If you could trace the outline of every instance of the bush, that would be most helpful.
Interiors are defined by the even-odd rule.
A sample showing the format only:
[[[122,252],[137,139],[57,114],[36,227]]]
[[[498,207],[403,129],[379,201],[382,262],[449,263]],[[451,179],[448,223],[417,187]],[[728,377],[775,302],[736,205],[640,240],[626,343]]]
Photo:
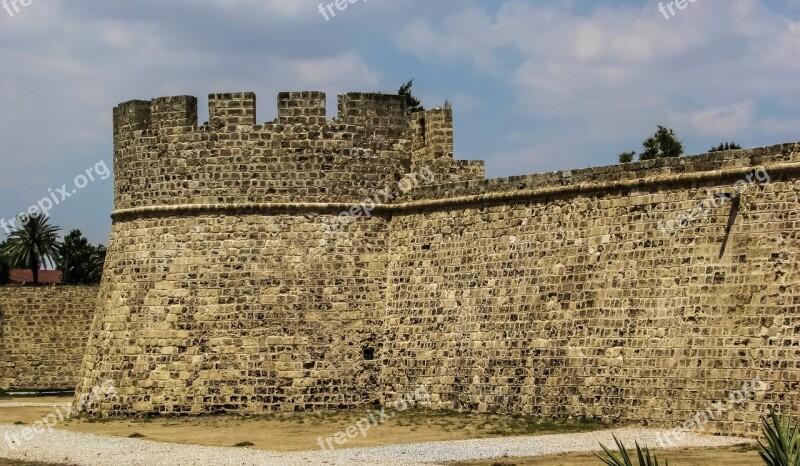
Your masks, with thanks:
[[[796,421],[793,426],[789,417],[778,416],[771,408],[769,418],[762,418],[763,425],[762,429],[767,441],[767,445],[762,444],[759,440],[759,453],[767,466],[800,466],[800,435],[797,434],[800,430],[800,421]]]
[[[607,448],[601,444],[601,446],[608,458],[605,458],[596,454],[597,457],[609,466],[634,466],[624,445],[614,436],[615,441],[619,450],[620,458],[615,455]],[[656,456],[651,454],[647,448],[642,449],[636,441],[636,448],[638,463],[639,466],[659,466],[659,462]],[[668,462],[664,462],[665,466],[668,466]]]

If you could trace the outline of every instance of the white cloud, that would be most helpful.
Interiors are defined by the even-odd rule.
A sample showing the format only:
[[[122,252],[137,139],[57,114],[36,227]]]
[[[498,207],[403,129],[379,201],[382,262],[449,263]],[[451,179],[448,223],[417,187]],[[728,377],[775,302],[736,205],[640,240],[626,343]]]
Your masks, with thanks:
[[[753,101],[746,101],[726,106],[702,109],[689,112],[671,112],[670,117],[676,124],[684,126],[689,122],[694,132],[702,136],[729,137],[740,133],[753,125],[757,107]]]
[[[378,76],[360,56],[351,52],[345,52],[335,56],[291,61],[284,65],[283,74],[287,77],[295,80],[305,86],[321,86],[333,89],[344,89],[350,87],[354,89],[374,89],[378,84]]]
[[[787,118],[769,117],[761,121],[760,125],[763,131],[770,135],[774,135],[778,137],[789,138],[785,141],[800,141],[800,118]]]
[[[732,0],[724,2],[697,2],[667,22],[651,1],[639,6],[598,4],[587,12],[578,10],[572,2],[552,3],[506,0],[494,12],[469,6],[455,12],[439,25],[431,21],[416,22],[396,38],[397,45],[426,60],[442,60],[455,64],[469,63],[479,70],[504,80],[512,87],[519,112],[533,117],[571,124],[582,129],[573,135],[588,154],[596,143],[630,140],[631,135],[647,136],[659,123],[673,122],[685,138],[701,146],[708,137],[731,138],[749,134],[749,139],[758,139],[758,132],[781,126],[774,121],[759,125],[762,108],[783,100],[800,97],[800,23],[789,20],[757,0]],[[543,131],[541,144],[557,142]]]
[[[2,217],[26,207],[50,187],[60,186],[76,167],[90,166],[101,158],[111,163],[111,110],[121,101],[191,93],[199,97],[201,124],[206,114],[205,96],[210,92],[255,91],[259,97],[259,117],[264,121],[276,113],[275,96],[281,90],[324,90],[332,94],[345,90],[378,89],[380,76],[367,61],[339,40],[321,40],[325,32],[309,30],[292,36],[283,33],[303,18],[324,23],[316,11],[316,4],[283,0],[220,2],[208,0],[193,1],[176,14],[177,3],[141,1],[134,4],[66,2],[57,0],[33,3],[13,18],[0,17],[0,103],[6,111],[0,112],[0,138],[3,142],[3,176],[0,197],[4,198]],[[109,211],[95,213],[97,224],[107,224]],[[106,227],[82,225],[87,234]],[[105,201],[111,201],[110,183],[106,188]],[[93,202],[87,202],[83,209],[91,211]],[[284,47],[283,42],[291,42],[293,47]],[[242,37],[229,37],[241,32]]]

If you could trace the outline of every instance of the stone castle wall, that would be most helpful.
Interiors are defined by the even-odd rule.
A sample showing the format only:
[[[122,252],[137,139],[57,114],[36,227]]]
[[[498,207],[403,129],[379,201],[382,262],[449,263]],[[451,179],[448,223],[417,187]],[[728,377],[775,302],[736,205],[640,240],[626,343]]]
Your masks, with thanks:
[[[71,390],[75,388],[96,303],[98,287],[22,287],[6,286],[0,288],[0,390]]]
[[[365,218],[359,229],[348,234],[348,239],[330,240],[322,222],[299,215],[259,215],[231,214],[147,218],[115,223],[105,269],[97,321],[93,329],[84,367],[81,394],[107,379],[113,380],[119,396],[113,410],[117,413],[259,413],[284,409],[341,408],[379,399],[379,368],[374,361],[364,361],[362,351],[378,347],[384,298],[383,220]]]
[[[418,159],[430,160],[435,179],[483,179],[483,163],[452,160],[452,119],[450,110],[434,110],[408,119],[403,97],[371,94],[340,95],[338,118],[326,121],[325,94],[317,92],[280,93],[276,121],[255,125],[255,95],[248,93],[210,95],[208,124],[197,127],[195,97],[176,97],[124,103],[115,109],[115,212],[96,324],[93,328],[79,388],[82,393],[110,378],[119,395],[115,404],[99,408],[105,413],[257,413],[283,409],[346,408],[380,401],[379,364],[369,356],[379,348],[385,299],[385,257],[386,217],[379,209],[355,221],[336,222],[343,212],[382,191],[398,197],[398,183]]]
[[[414,117],[414,126],[405,114],[405,99],[399,96],[354,93],[339,96],[338,118],[326,120],[326,97],[322,92],[280,93],[278,100],[278,116],[275,121],[259,124],[255,120],[256,98],[252,93],[215,94],[209,95],[209,123],[197,126],[197,98],[185,96],[126,102],[114,110],[115,158],[115,208],[117,212],[144,207],[209,204],[219,205],[298,202],[319,203],[350,203],[400,180],[411,168],[413,151],[415,164],[434,160],[441,176],[458,179],[483,179],[483,162],[453,161],[452,112],[444,109],[424,112]]]
[[[421,385],[428,387],[434,408],[538,415],[557,418],[582,417],[665,426],[679,426],[719,401],[731,407],[708,424],[711,432],[754,433],[769,403],[797,410],[800,404],[800,247],[800,178],[800,143],[762,149],[423,188],[392,217],[387,251],[389,263],[382,378],[388,400]],[[658,225],[720,192],[733,196],[672,233],[662,234]],[[768,388],[733,406],[727,403],[758,377]]]
[[[278,120],[255,126],[255,97],[248,93],[211,95],[209,124],[196,126],[196,98],[184,97],[128,102],[115,109],[115,214],[99,304],[79,382],[81,393],[108,379],[114,382],[119,397],[88,408],[93,415],[241,413],[368,406],[426,385],[433,408],[533,414],[551,417],[589,416],[606,420],[668,425],[681,423],[759,376],[771,388],[726,413],[713,428],[730,432],[752,431],[769,402],[798,407],[797,273],[800,150],[794,145],[484,181],[482,163],[453,160],[452,111],[442,108],[405,117],[401,98],[359,93],[339,97],[339,117],[326,121],[323,93],[280,94]],[[431,170],[437,180],[401,196],[391,196],[332,232],[324,226],[370,195],[421,169]],[[658,226],[719,190],[731,196],[666,236]],[[733,184],[758,170],[770,175],[769,183],[752,183],[738,196]]]

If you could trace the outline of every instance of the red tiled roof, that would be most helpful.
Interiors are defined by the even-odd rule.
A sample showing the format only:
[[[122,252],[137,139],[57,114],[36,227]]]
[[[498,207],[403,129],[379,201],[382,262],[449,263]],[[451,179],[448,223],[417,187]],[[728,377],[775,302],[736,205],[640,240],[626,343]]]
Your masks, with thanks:
[[[10,272],[10,283],[21,284],[33,284],[33,277],[31,269],[12,269]],[[38,278],[40,284],[53,284],[57,285],[62,283],[62,272],[55,270],[40,270]]]

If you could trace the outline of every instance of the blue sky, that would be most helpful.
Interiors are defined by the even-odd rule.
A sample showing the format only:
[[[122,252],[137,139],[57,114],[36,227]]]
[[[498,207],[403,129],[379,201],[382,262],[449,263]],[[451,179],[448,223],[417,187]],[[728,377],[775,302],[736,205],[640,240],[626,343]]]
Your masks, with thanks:
[[[660,123],[674,128],[690,153],[698,153],[726,139],[748,147],[800,141],[800,0],[697,0],[666,20],[656,1],[412,0],[357,0],[328,21],[318,12],[319,0],[94,0],[34,0],[12,16],[0,9],[0,182],[0,217],[7,220],[65,184],[71,187],[75,177],[101,162],[112,167],[111,111],[121,101],[187,93],[201,98],[200,122],[206,120],[205,96],[211,92],[256,91],[259,121],[275,118],[275,95],[283,90],[324,90],[329,96],[329,114],[335,114],[335,94],[350,91],[394,92],[404,80],[416,78],[415,91],[430,108],[450,99],[455,111],[456,158],[485,160],[489,178],[615,163],[619,152],[640,149],[642,142]],[[113,180],[98,178],[51,210],[52,222],[67,231],[80,228],[93,243],[107,243],[112,205]]]

